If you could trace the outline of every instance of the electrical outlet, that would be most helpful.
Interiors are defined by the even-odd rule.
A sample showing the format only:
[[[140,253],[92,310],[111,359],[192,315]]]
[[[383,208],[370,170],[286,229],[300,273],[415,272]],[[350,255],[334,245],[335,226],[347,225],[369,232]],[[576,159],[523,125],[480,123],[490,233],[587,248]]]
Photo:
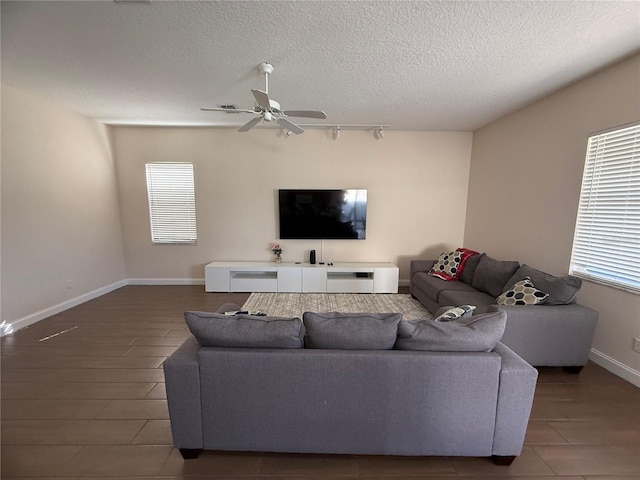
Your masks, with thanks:
[[[73,284],[72,280],[68,280],[67,283],[67,289],[71,289],[73,288]]]
[[[633,345],[632,347],[634,351],[640,353],[640,338],[635,337],[633,341]]]

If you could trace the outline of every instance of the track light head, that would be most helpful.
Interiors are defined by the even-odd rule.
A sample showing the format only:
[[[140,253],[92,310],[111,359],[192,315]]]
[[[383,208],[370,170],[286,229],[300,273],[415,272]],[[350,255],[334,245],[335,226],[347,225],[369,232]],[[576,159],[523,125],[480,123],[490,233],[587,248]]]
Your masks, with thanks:
[[[291,130],[287,130],[286,132],[286,136],[289,137],[294,134],[293,133]]]
[[[378,139],[382,139],[384,136],[384,132],[381,126],[376,130],[376,136]]]
[[[341,129],[338,125],[334,132],[334,139],[339,139],[341,134]]]

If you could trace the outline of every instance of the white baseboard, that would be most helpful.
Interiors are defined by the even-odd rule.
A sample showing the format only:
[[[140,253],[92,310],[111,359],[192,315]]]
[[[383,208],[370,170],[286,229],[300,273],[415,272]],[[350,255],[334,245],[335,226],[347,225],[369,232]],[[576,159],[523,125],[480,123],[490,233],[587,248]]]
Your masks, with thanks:
[[[133,278],[127,280],[127,285],[205,285],[205,279],[203,278],[198,279],[186,278]]]
[[[7,335],[13,332],[29,326],[39,321],[111,292],[119,288],[129,285],[204,285],[204,278],[200,279],[180,278],[169,279],[159,278],[139,278],[137,279],[125,279],[94,290],[52,306],[12,321],[5,321],[0,324],[0,337]]]
[[[127,280],[122,280],[94,290],[52,306],[33,313],[10,322],[2,322],[2,328],[0,328],[0,337],[31,325],[51,316],[62,312],[93,299],[97,298],[127,285]]]
[[[592,348],[589,357],[590,360],[614,374],[640,388],[640,372],[618,361],[599,351]]]

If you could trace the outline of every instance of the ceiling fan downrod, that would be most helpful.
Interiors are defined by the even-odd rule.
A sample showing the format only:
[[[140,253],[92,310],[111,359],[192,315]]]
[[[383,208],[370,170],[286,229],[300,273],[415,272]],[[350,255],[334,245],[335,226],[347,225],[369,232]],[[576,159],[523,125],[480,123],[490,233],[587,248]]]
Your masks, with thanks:
[[[269,76],[273,71],[274,69],[273,65],[267,62],[263,62],[258,65],[261,74],[262,72],[265,76],[265,94],[269,92],[268,86]]]

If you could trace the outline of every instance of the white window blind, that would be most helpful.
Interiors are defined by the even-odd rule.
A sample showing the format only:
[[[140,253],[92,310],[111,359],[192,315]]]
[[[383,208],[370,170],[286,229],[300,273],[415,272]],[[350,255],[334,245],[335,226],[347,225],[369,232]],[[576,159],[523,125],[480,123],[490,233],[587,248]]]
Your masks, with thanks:
[[[597,282],[640,294],[640,125],[634,125],[591,136],[588,142],[570,269],[570,273]]]
[[[153,243],[172,244],[195,244],[197,239],[193,163],[147,163],[146,168],[146,174],[152,239]]]

